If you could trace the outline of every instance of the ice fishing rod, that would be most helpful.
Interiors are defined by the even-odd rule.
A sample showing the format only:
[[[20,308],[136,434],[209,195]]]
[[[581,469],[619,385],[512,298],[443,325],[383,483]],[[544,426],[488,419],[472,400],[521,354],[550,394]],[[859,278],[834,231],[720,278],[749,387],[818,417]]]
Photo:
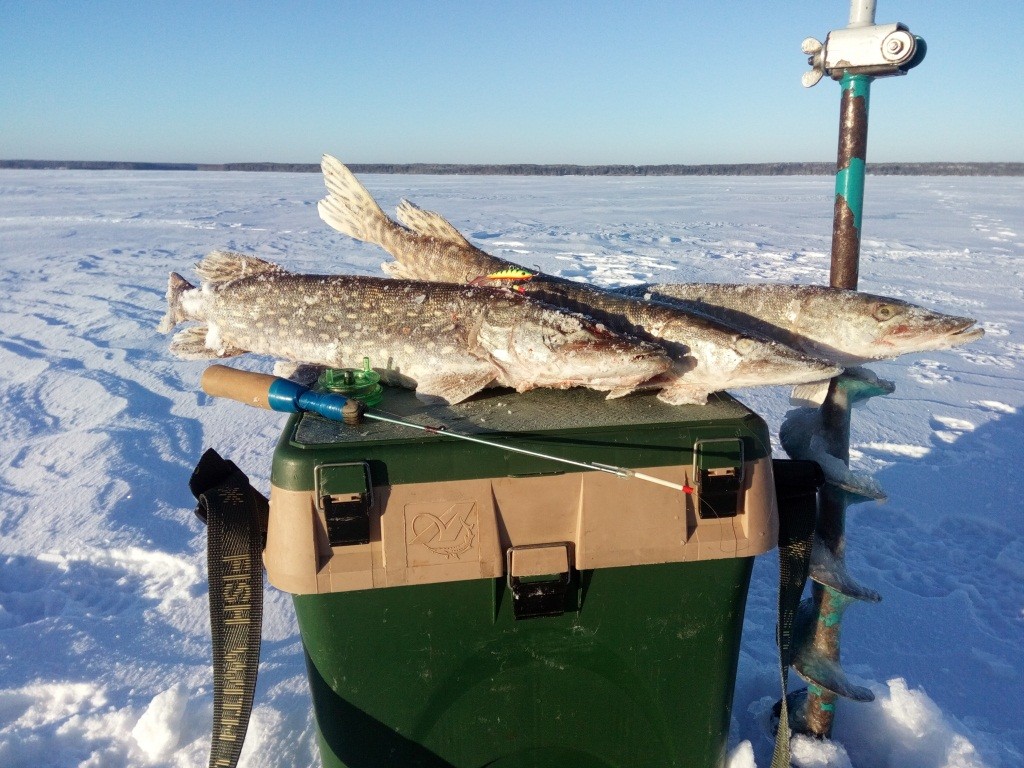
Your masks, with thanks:
[[[687,493],[693,493],[691,487],[658,478],[629,468],[595,462],[580,461],[512,446],[454,431],[442,425],[422,425],[366,408],[359,401],[337,393],[316,391],[290,380],[271,375],[251,372],[216,364],[206,369],[201,378],[201,387],[208,395],[230,399],[263,409],[289,413],[311,412],[334,421],[355,424],[362,418],[385,422],[435,435],[471,442],[507,451],[623,477],[646,481]]]

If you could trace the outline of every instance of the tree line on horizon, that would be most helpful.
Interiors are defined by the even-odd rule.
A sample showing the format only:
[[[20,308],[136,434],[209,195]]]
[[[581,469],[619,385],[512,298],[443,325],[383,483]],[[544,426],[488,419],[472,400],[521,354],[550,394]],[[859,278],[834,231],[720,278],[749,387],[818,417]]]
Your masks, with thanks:
[[[347,165],[354,173],[373,174],[552,176],[749,176],[832,175],[836,169],[834,163],[818,162],[787,162],[777,163],[627,165],[523,164],[355,163]],[[306,163],[244,162],[219,164],[104,161],[0,160],[0,168],[11,169],[213,171],[320,173],[320,164]],[[941,162],[897,163],[868,163],[867,172],[874,175],[959,176],[1024,176],[1024,162]]]

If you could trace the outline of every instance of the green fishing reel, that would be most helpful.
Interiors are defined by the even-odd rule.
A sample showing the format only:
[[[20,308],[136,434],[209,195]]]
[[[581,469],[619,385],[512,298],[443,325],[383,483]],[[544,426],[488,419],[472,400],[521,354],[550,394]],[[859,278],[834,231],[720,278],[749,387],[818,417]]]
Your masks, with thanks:
[[[383,398],[383,389],[380,383],[380,375],[371,369],[368,356],[363,358],[363,369],[347,368],[328,368],[320,376],[317,383],[318,388],[329,392],[338,393],[355,400],[362,402],[365,406],[370,407],[377,405]]]

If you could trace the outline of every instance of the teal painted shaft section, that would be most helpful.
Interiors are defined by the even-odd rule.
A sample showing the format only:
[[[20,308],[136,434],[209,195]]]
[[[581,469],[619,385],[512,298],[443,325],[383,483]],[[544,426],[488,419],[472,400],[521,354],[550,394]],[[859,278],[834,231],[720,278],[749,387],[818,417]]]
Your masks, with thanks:
[[[836,180],[836,197],[844,201],[852,214],[853,220],[853,225],[859,233],[861,226],[863,209],[864,187],[866,168],[865,162],[859,158],[853,158],[847,167],[837,171]]]
[[[843,198],[853,215],[853,226],[859,231],[861,227],[866,169],[866,158],[862,152],[848,156],[846,166],[841,165],[844,158],[840,158],[837,170],[835,191],[837,198]],[[869,108],[870,85],[872,78],[864,75],[852,75],[848,73],[843,76],[841,83],[844,100],[848,98],[862,100],[864,121],[863,130],[866,134],[866,120]],[[866,137],[856,143],[866,147]],[[854,125],[854,129],[860,129],[860,125]]]

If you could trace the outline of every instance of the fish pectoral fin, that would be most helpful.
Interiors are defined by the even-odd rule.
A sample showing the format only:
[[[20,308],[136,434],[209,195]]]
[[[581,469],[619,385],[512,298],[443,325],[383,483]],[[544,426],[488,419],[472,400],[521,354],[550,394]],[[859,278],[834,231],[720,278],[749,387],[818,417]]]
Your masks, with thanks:
[[[657,397],[661,401],[671,405],[678,405],[693,404],[702,405],[707,403],[709,392],[706,387],[696,386],[688,383],[683,379],[678,379],[661,390]]]
[[[622,386],[624,387],[614,388],[609,391],[605,399],[616,399],[628,395],[637,390],[637,386]]]
[[[451,405],[462,401],[485,388],[495,380],[495,372],[491,370],[482,370],[477,373],[449,372],[440,371],[436,373],[417,377],[416,388],[416,397],[427,401],[440,399]]]
[[[881,379],[870,369],[858,366],[845,369],[840,376],[840,383],[847,393],[851,403],[856,404],[875,396],[891,394],[895,391],[895,382]],[[829,389],[830,379],[826,379],[793,386],[790,401],[793,406],[817,407],[824,403]]]
[[[828,378],[823,380],[816,381],[795,385],[792,389],[790,399],[790,403],[795,406],[814,407],[820,406],[824,402],[827,395],[830,381]]]
[[[195,360],[205,360],[231,357],[246,354],[247,350],[225,345],[215,349],[207,345],[208,329],[207,325],[203,324],[184,329],[175,334],[170,343],[170,351],[179,358]]]
[[[465,247],[472,247],[463,235],[449,222],[437,213],[424,210],[407,200],[403,199],[397,209],[397,215],[399,222],[417,234],[452,243]]]

